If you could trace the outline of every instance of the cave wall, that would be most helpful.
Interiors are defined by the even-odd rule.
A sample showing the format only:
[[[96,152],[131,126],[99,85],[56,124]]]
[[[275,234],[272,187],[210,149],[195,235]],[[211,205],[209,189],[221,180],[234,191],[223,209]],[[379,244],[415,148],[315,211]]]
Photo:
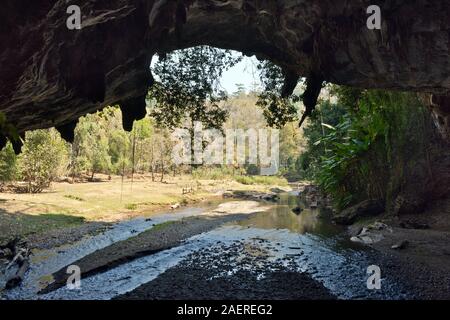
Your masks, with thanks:
[[[19,131],[56,126],[60,128],[71,128],[78,117],[112,104],[120,104],[125,112],[124,120],[128,127],[133,120],[142,117],[145,110],[145,95],[153,80],[149,70],[150,60],[155,53],[204,44],[241,51],[246,54],[271,59],[287,70],[306,77],[318,73],[325,81],[364,88],[379,88],[417,91],[428,95],[430,110],[442,135],[450,141],[450,113],[449,106],[450,86],[450,2],[446,0],[387,1],[343,0],[287,0],[283,1],[255,0],[81,0],[77,1],[53,0],[28,1],[24,0],[4,0],[0,14],[0,110]],[[80,5],[82,14],[82,30],[67,30],[67,8],[70,3]],[[366,7],[377,3],[382,9],[382,30],[368,30]]]
[[[429,109],[433,117],[434,122],[439,132],[445,141],[450,141],[450,95],[428,94],[426,97],[425,104]]]

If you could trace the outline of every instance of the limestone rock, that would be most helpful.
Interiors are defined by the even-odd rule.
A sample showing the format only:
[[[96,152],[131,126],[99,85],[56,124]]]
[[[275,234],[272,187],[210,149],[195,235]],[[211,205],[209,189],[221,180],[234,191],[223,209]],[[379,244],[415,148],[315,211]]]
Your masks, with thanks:
[[[357,219],[369,217],[378,215],[382,213],[385,209],[383,203],[377,200],[366,200],[358,204],[349,208],[345,209],[335,216],[333,218],[334,221],[339,224],[348,225],[353,224]]]
[[[380,241],[384,238],[383,231],[393,232],[393,231],[390,227],[383,223],[378,221],[373,223],[362,228],[362,229],[359,234],[350,238],[351,241],[356,242],[357,242],[368,245],[369,244],[373,244]]]
[[[405,240],[404,240],[402,241],[401,241],[391,246],[392,249],[397,250],[405,249],[409,244],[409,241]]]
[[[126,129],[133,120],[142,117],[141,101],[154,81],[148,69],[153,54],[203,44],[241,51],[248,55],[271,59],[290,74],[307,77],[318,73],[325,81],[364,88],[400,89],[430,93],[436,96],[431,102],[438,126],[445,137],[449,133],[450,53],[449,31],[450,3],[446,0],[427,0],[412,2],[391,0],[382,2],[382,30],[369,30],[366,25],[367,17],[366,8],[373,3],[365,0],[355,1],[340,0],[328,1],[306,0],[284,1],[232,0],[227,1],[193,0],[180,1],[146,0],[77,1],[82,13],[82,30],[70,30],[66,27],[68,2],[64,0],[18,1],[9,0],[2,4],[0,36],[0,110],[19,131],[57,126],[62,129],[67,139],[71,140],[71,132],[64,127],[87,113],[96,111],[108,105],[121,104],[127,114],[124,118]]]

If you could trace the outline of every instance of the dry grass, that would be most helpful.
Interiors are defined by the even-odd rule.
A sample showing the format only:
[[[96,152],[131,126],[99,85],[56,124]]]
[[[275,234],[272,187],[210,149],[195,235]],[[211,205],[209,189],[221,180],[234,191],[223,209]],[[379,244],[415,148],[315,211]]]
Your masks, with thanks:
[[[152,182],[149,177],[137,176],[132,183],[130,179],[126,179],[122,185],[121,177],[113,177],[110,181],[107,176],[100,177],[102,182],[89,182],[72,184],[65,182],[53,183],[51,188],[40,194],[30,194],[0,193],[0,231],[4,234],[23,234],[44,232],[50,229],[66,227],[93,221],[112,222],[138,216],[150,216],[162,211],[169,211],[171,205],[176,203],[187,204],[217,197],[225,190],[252,190],[265,191],[271,187],[266,185],[244,185],[232,180],[192,180],[191,176],[167,177],[166,183]],[[195,192],[183,195],[181,190],[192,187]]]

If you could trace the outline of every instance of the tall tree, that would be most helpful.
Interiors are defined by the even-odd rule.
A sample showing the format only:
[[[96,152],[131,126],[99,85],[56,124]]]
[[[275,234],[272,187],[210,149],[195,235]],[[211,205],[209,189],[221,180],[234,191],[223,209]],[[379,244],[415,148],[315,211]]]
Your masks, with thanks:
[[[220,86],[220,79],[224,71],[230,68],[243,58],[230,51],[206,46],[200,46],[170,53],[159,56],[159,61],[151,68],[158,82],[150,89],[149,97],[156,101],[150,113],[158,125],[172,129],[182,126],[190,131],[191,139],[191,149],[193,148],[194,132],[194,122],[201,122],[204,129],[221,129],[228,116],[228,112],[220,106],[219,102],[227,99],[226,93]],[[194,159],[194,155],[191,151],[192,159]]]
[[[65,143],[60,137],[56,130],[39,130],[27,132],[22,152],[19,158],[20,168],[20,173],[23,179],[28,182],[28,192],[33,193],[37,193],[48,187],[53,180],[61,175],[67,161],[67,147]]]
[[[4,149],[0,151],[0,187],[1,184],[13,181],[17,175],[17,158],[15,154],[11,143],[8,143]]]

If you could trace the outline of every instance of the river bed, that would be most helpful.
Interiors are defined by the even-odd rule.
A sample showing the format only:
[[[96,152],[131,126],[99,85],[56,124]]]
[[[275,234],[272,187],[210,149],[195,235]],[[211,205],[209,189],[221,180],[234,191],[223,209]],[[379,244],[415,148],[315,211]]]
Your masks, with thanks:
[[[298,205],[298,196],[294,193],[281,194],[277,204],[270,205],[268,210],[250,215],[245,219],[219,226],[213,230],[186,239],[176,247],[129,261],[104,272],[100,272],[81,280],[81,289],[73,290],[63,287],[45,294],[38,294],[38,291],[52,280],[52,274],[60,269],[97,250],[101,249],[150,229],[155,225],[194,216],[201,216],[211,210],[217,203],[197,208],[190,208],[174,213],[163,214],[151,219],[140,218],[118,223],[114,227],[102,234],[86,238],[76,243],[51,250],[43,250],[34,254],[30,270],[21,286],[3,293],[3,299],[57,299],[78,300],[82,299],[105,300],[113,299],[136,291],[134,297],[140,297],[137,289],[152,288],[152,282],[163,281],[167,284],[167,288],[158,286],[159,290],[167,290],[154,297],[195,298],[196,290],[203,293],[204,289],[190,283],[191,288],[180,296],[166,295],[170,290],[171,283],[186,282],[188,275],[180,275],[179,269],[188,274],[190,270],[203,270],[200,275],[206,283],[220,279],[231,279],[242,275],[253,280],[250,288],[281,271],[305,275],[312,279],[338,299],[409,299],[414,297],[405,290],[394,275],[382,273],[382,290],[368,290],[367,285],[367,268],[371,265],[377,264],[377,256],[368,248],[350,242],[343,229],[330,222],[330,213],[320,209],[312,210],[306,208],[298,215],[292,212],[292,208]],[[211,297],[239,298],[240,296],[218,295],[216,291]],[[285,295],[274,295],[283,299]]]

